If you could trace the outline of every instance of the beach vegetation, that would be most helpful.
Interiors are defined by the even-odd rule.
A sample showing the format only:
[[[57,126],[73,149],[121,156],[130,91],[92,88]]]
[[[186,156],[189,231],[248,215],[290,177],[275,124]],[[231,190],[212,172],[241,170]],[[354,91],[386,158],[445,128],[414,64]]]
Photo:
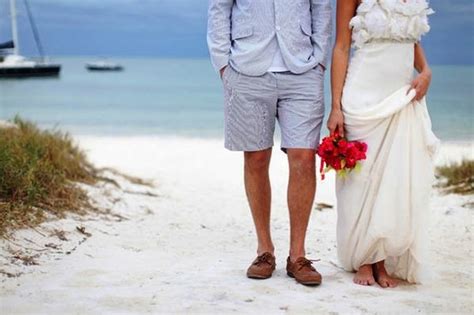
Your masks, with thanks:
[[[14,127],[0,128],[0,236],[4,235],[10,229],[35,226],[45,220],[48,213],[61,218],[68,212],[85,212],[92,208],[86,192],[77,183],[94,184],[99,180],[98,172],[87,159],[85,154],[73,141],[69,134],[56,130],[41,130],[34,124],[17,117],[13,121]]]
[[[465,159],[458,163],[454,163],[437,168],[437,176],[441,179],[438,185],[444,192],[449,193],[464,194],[462,195],[474,194],[474,160]]]

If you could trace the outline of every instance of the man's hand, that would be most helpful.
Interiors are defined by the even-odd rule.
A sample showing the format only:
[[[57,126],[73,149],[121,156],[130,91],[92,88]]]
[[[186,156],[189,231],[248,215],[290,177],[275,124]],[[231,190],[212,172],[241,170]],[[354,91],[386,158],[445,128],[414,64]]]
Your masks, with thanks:
[[[224,67],[220,69],[220,74],[221,80],[223,77],[224,72],[227,67],[228,66],[224,66]]]
[[[412,81],[411,88],[411,89],[415,89],[416,93],[415,100],[419,101],[426,95],[430,85],[432,76],[431,71],[432,70],[426,70],[422,72]]]
[[[342,111],[339,109],[334,109],[334,107],[331,111],[327,124],[327,126],[331,134],[334,134],[336,131],[342,137],[344,137],[344,119]]]

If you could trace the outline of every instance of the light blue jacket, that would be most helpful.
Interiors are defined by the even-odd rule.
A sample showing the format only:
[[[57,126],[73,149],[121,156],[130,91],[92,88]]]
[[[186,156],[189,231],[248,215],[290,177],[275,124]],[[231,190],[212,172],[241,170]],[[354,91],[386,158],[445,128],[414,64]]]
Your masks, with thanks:
[[[303,73],[314,67],[319,63],[326,67],[329,57],[329,50],[332,32],[332,23],[331,0],[210,0],[208,15],[208,34],[207,39],[212,62],[216,72],[230,63],[237,71],[250,76],[257,76],[262,75],[270,68],[275,53],[279,46],[285,63],[291,72],[298,74]]]

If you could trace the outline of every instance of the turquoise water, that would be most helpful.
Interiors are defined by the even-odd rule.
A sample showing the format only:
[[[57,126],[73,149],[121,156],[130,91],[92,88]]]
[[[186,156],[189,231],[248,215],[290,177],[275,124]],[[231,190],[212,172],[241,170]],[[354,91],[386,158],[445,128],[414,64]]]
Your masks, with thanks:
[[[112,73],[90,73],[85,70],[84,63],[94,59],[88,58],[56,58],[63,64],[62,75],[56,79],[0,79],[0,119],[8,119],[17,114],[37,122],[44,127],[59,127],[75,134],[110,135],[136,135],[159,134],[199,137],[221,137],[223,130],[223,102],[221,83],[211,67],[208,60],[166,59],[118,59],[126,68],[124,72]],[[433,66],[434,78],[428,101],[435,132],[442,140],[473,140],[473,106],[474,66]],[[326,84],[327,102],[329,106],[329,85]]]

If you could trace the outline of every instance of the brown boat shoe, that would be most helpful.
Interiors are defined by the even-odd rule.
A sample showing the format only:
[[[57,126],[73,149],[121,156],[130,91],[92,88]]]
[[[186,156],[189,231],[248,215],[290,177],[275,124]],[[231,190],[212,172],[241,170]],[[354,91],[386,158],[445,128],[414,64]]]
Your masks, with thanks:
[[[290,257],[288,257],[287,262],[287,273],[289,277],[295,278],[296,281],[304,285],[311,286],[315,286],[320,285],[322,281],[322,277],[320,273],[312,266],[313,262],[303,257],[298,258],[295,262],[291,262]]]
[[[254,279],[266,279],[271,277],[273,272],[276,267],[275,258],[270,252],[266,252],[260,255],[254,260],[250,266],[247,271],[247,277]]]

